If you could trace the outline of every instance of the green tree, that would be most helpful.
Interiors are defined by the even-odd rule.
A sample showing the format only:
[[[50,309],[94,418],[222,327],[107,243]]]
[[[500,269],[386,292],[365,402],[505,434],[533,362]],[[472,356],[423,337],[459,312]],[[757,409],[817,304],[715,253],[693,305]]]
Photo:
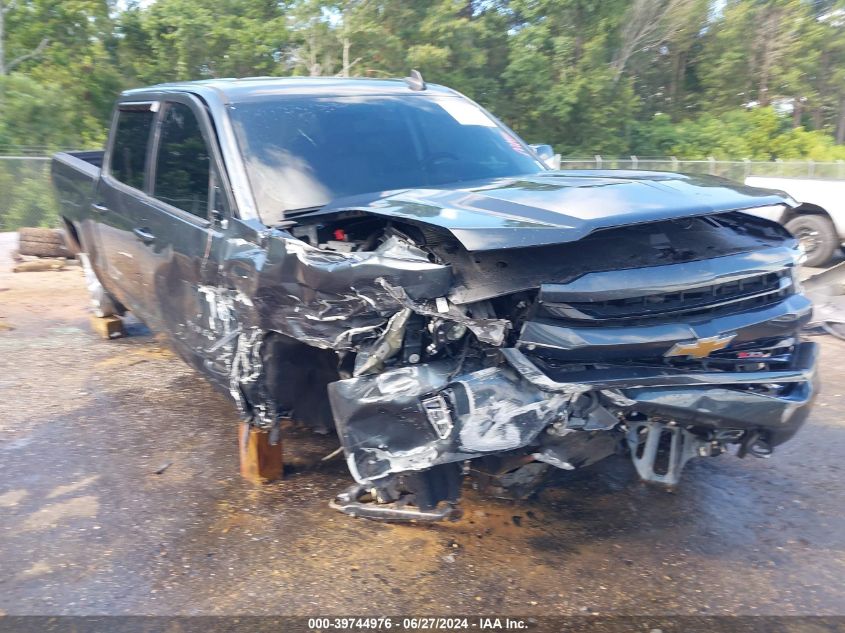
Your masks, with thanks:
[[[7,76],[0,89],[0,128],[23,144],[42,144],[53,146],[103,141],[104,126],[115,95],[123,83],[109,48],[114,39],[109,3],[104,0],[81,0],[58,2],[47,0],[18,0],[4,5],[4,28],[0,32],[0,40],[5,40],[3,48],[9,55],[4,64]]]
[[[806,43],[802,36],[812,21],[808,3],[801,0],[775,0],[764,2],[753,0],[730,0],[726,5],[720,18],[709,26],[697,66],[703,89],[703,99],[717,109],[725,109],[748,103],[758,103],[764,106],[781,97],[793,97],[800,87],[793,72],[796,63],[806,51]]]
[[[121,65],[127,72],[133,84],[150,84],[168,81],[258,75],[276,75],[284,71],[279,59],[288,42],[289,35],[284,13],[275,0],[159,0],[148,7],[133,6],[120,15],[118,26],[121,39],[118,48]]]
[[[550,142],[563,153],[623,153],[629,149],[631,127],[640,106],[631,78],[614,61],[620,25],[628,3],[620,1],[594,3],[581,0],[542,0],[534,2],[526,0],[511,3],[515,16],[508,66],[503,74],[506,96],[505,116],[517,130],[533,142]]]

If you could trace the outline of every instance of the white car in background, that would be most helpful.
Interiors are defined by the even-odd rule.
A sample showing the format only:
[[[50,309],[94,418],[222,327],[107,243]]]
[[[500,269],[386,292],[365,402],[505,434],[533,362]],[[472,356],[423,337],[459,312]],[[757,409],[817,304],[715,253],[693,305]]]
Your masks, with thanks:
[[[754,187],[783,191],[799,203],[798,206],[785,212],[778,208],[768,208],[752,214],[780,222],[798,238],[807,255],[806,266],[814,267],[826,265],[839,250],[845,240],[845,181],[820,180],[791,178],[750,176],[746,178],[745,184]]]

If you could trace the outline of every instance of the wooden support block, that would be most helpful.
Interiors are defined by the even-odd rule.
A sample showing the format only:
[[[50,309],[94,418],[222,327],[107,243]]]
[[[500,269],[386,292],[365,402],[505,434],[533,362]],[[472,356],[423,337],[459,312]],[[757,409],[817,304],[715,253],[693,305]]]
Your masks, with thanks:
[[[100,317],[92,316],[91,321],[92,329],[104,339],[109,339],[118,338],[124,336],[125,332],[122,319],[117,316],[112,316]]]
[[[257,484],[267,483],[283,478],[283,460],[282,443],[280,442],[275,445],[270,445],[270,432],[255,428],[243,421],[240,426],[239,437],[240,474],[246,479]]]
[[[15,265],[12,270],[16,273],[23,272],[32,272],[55,271],[62,270],[65,266],[66,260],[62,259],[38,259],[40,260],[23,261]]]

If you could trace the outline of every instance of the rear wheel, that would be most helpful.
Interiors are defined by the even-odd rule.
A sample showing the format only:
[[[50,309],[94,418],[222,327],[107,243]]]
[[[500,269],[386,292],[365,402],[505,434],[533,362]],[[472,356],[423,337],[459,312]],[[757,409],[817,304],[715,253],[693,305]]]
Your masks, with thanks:
[[[813,267],[821,266],[829,262],[839,246],[839,239],[832,223],[825,215],[811,214],[798,216],[788,221],[785,226],[799,241],[807,255],[806,266]]]

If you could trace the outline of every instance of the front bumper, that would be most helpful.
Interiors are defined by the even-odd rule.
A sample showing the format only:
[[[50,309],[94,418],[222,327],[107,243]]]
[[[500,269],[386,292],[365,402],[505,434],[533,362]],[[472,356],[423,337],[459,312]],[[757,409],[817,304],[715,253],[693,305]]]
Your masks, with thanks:
[[[662,367],[610,368],[558,373],[543,370],[517,348],[501,349],[502,362],[498,365],[461,374],[455,361],[441,361],[393,369],[377,374],[338,381],[329,385],[329,393],[336,424],[352,475],[361,484],[371,483],[395,473],[424,470],[438,465],[534,446],[543,430],[552,425],[574,430],[611,430],[630,413],[639,413],[660,420],[677,422],[680,426],[708,430],[758,431],[773,446],[788,440],[804,423],[817,390],[816,362],[818,345],[806,341],[796,346],[788,368],[776,371],[692,371]],[[589,392],[597,393],[608,415],[591,421],[572,417],[578,399]]]

